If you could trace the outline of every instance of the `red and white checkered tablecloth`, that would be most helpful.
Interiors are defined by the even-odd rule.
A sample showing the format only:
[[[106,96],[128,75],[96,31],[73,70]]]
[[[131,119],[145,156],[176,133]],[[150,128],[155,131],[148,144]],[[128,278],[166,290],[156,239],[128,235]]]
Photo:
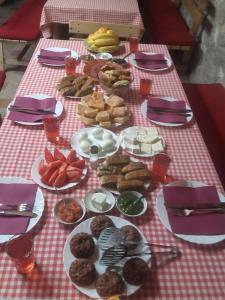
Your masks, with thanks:
[[[137,0],[112,0],[84,0],[86,1],[80,0],[48,0],[44,6],[42,12],[40,25],[42,33],[45,38],[48,38],[52,36],[51,27],[51,23],[68,24],[72,20],[94,21],[99,22],[111,23],[124,24],[130,24],[139,26],[143,34],[144,28],[141,16],[139,9]]]
[[[182,241],[166,230],[159,220],[155,210],[155,200],[159,188],[150,194],[148,201],[148,212],[141,217],[131,221],[143,231],[147,239],[153,243],[175,245],[179,247],[182,253],[182,257],[160,267],[152,264],[150,280],[134,295],[130,299],[148,300],[152,299],[171,300],[220,300],[225,299],[225,276],[224,265],[225,257],[224,244],[208,246],[198,246]],[[43,189],[46,205],[41,224],[36,228],[35,251],[37,266],[32,276],[24,277],[17,273],[13,264],[2,249],[0,264],[0,299],[55,299],[66,300],[70,299],[83,300],[88,298],[74,288],[63,270],[62,255],[63,247],[67,237],[71,230],[60,225],[54,218],[52,213],[54,205],[60,197],[56,194]],[[157,127],[161,135],[165,138],[168,152],[172,159],[169,173],[175,178],[201,181],[217,187],[219,191],[223,190],[197,125],[195,124],[181,128]],[[0,130],[0,176],[19,176],[31,180],[31,167],[36,157],[43,153],[45,146],[53,149],[52,145],[46,140],[42,126],[34,127],[16,125],[5,119]],[[26,95],[36,93],[48,94],[62,101],[65,111],[65,117],[61,124],[61,135],[68,139],[78,130],[84,127],[75,113],[76,101],[66,100],[60,96],[55,87],[57,82],[64,74],[64,69],[43,66],[39,65],[34,55],[17,90],[17,95]],[[161,73],[152,73],[144,72],[132,67],[134,77],[128,99],[129,107],[134,115],[134,124],[149,126],[149,121],[143,118],[140,111],[140,104],[138,100],[138,90],[140,77],[152,78],[154,82],[153,87],[153,94],[164,95],[186,100],[180,80],[175,69]],[[53,47],[64,47],[75,50],[80,54],[88,53],[81,42],[50,40],[41,39],[35,52],[40,48]],[[74,196],[82,199],[88,190],[100,186],[94,170],[90,170],[88,179],[70,193]],[[161,45],[140,45],[141,50],[164,53],[169,56],[166,47]],[[82,63],[77,70],[82,71]],[[118,214],[114,210],[112,214]]]

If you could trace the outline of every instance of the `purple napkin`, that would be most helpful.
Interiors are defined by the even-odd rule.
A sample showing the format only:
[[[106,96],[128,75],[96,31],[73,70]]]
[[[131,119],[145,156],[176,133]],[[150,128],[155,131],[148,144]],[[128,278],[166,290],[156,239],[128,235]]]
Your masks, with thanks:
[[[137,52],[135,55],[135,59],[138,66],[147,69],[156,69],[165,68],[169,66],[165,60],[165,56],[162,54],[146,54],[142,52]]]
[[[29,97],[17,96],[19,97],[16,97],[14,105],[18,106],[22,108],[32,109],[33,110],[42,109],[46,110],[55,111],[56,103],[56,99],[54,98],[48,98],[40,100]],[[8,114],[8,119],[13,121],[17,121],[32,122],[40,121],[47,115],[38,114],[40,115],[34,115],[27,113],[14,111],[10,111],[9,116]]]
[[[214,207],[220,204],[219,196],[215,187],[213,186],[204,186],[196,188],[187,187],[163,186],[163,192],[164,198],[170,224],[173,232],[178,234],[197,235],[214,235],[225,234],[225,214],[213,213],[209,213],[202,215],[199,214],[186,216],[177,216],[173,214],[172,209],[166,206],[173,206],[177,208],[195,208]]]
[[[173,113],[166,112],[160,113],[154,112],[149,108],[158,108],[167,109],[180,110],[184,110],[186,109],[186,105],[184,101],[178,100],[180,101],[168,101],[163,99],[152,97],[148,97],[147,110],[147,116],[150,120],[167,123],[186,123],[187,119],[185,115],[181,115]]]
[[[7,204],[18,204],[22,203],[33,204],[35,200],[38,186],[35,184],[8,184],[0,183],[0,203]],[[13,217],[15,216],[8,217],[4,216],[4,217],[0,216],[0,235],[15,234],[25,233],[30,219],[29,217]],[[2,210],[2,206],[0,209]]]
[[[64,51],[60,52],[47,50],[43,49],[41,49],[38,58],[38,62],[41,64],[59,65],[63,65],[65,57],[71,55],[71,51]]]

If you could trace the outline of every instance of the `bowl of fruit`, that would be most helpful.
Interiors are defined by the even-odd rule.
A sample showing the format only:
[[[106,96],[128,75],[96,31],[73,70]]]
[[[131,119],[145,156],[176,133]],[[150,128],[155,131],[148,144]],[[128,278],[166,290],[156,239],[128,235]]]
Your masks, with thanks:
[[[68,197],[69,198],[64,198],[57,202],[54,208],[54,215],[58,222],[59,222],[66,225],[70,225],[75,224],[81,221],[84,217],[86,213],[86,209],[83,201],[79,199]]]

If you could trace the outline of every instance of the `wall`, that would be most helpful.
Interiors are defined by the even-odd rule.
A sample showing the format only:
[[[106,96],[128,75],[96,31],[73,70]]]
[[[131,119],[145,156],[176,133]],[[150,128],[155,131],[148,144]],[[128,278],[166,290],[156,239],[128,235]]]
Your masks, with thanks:
[[[188,81],[193,82],[206,83],[221,82],[225,87],[225,0],[210,0],[206,10],[206,18],[204,23],[204,27],[201,36],[201,40],[199,44],[195,50],[195,55],[192,61],[193,63],[191,68],[191,72],[187,79]]]

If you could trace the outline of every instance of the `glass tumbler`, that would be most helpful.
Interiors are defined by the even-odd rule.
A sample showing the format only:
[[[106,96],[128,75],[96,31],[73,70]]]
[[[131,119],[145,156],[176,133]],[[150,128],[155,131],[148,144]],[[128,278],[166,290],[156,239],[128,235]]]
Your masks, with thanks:
[[[45,134],[48,140],[51,142],[55,143],[57,140],[59,136],[59,126],[60,122],[58,118],[59,117],[50,116],[48,116],[43,119]]]
[[[138,52],[139,44],[139,39],[137,38],[130,38],[129,41],[129,48],[131,53],[136,53]]]

